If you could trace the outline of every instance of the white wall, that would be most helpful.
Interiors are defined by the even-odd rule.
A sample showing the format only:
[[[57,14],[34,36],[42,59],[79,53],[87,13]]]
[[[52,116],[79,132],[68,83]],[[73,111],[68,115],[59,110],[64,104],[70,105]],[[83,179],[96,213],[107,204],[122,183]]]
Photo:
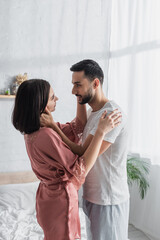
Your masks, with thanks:
[[[160,166],[158,165],[151,165],[150,173],[149,178],[149,182],[150,186],[144,199],[142,201],[140,198],[139,192],[136,184],[132,184],[134,185],[130,188],[130,218],[129,222],[135,226],[137,228],[141,230],[152,240],[159,240],[160,238],[160,230],[159,226],[160,212],[159,204],[160,194],[159,188],[160,176]]]
[[[108,67],[108,57],[110,25],[110,3],[107,1],[87,0],[44,0],[0,0],[0,91],[7,87],[14,80],[16,75],[27,72],[29,78],[44,78],[50,82],[59,98],[56,111],[54,115],[56,121],[66,122],[74,117],[75,113],[75,97],[71,95],[71,74],[68,68],[76,62],[85,58],[91,58],[98,61],[106,74]],[[14,130],[11,124],[11,114],[14,100],[5,100],[0,99],[0,171],[8,171],[25,170],[29,168],[29,161],[25,149],[22,135]],[[104,88],[107,84],[107,73],[105,81]]]

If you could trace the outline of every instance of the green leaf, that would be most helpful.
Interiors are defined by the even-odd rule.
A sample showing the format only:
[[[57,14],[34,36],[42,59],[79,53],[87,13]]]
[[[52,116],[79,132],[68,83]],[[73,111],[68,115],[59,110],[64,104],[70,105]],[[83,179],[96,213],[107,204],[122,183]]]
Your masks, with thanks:
[[[145,196],[149,187],[148,175],[150,171],[150,163],[149,163],[145,161],[140,158],[134,157],[132,157],[127,159],[127,169],[128,183],[131,187],[133,183],[136,182],[137,186],[138,186],[141,199],[144,199]]]

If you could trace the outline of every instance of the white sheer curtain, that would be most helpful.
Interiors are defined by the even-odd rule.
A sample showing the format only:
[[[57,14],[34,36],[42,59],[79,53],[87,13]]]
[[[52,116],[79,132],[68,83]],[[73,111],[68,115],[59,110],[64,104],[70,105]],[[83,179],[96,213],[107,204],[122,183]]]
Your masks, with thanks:
[[[111,42],[111,56],[109,71],[109,96],[116,100],[125,110],[129,118],[131,133],[131,139],[129,147],[132,152],[137,152],[145,157],[149,157],[153,163],[157,163],[160,164],[160,153],[159,149],[160,145],[160,109],[159,105],[160,101],[160,29],[159,25],[160,19],[160,0],[138,0],[134,1],[124,0],[113,0],[112,11]]]
[[[109,86],[108,90],[109,98],[112,98],[118,102],[124,109],[128,116],[131,134],[129,146],[129,151],[138,153],[143,157],[150,158],[152,163],[150,177],[150,188],[145,199],[140,201],[136,186],[131,189],[131,201],[130,222],[149,235],[151,239],[158,240],[160,239],[160,230],[159,226],[160,212],[159,208],[160,190],[159,178],[160,174],[160,153],[159,149],[160,145],[160,109],[159,105],[160,101],[160,29],[159,25],[160,19],[160,0],[137,0],[133,1],[127,0],[112,0],[111,36],[110,45],[109,80]]]

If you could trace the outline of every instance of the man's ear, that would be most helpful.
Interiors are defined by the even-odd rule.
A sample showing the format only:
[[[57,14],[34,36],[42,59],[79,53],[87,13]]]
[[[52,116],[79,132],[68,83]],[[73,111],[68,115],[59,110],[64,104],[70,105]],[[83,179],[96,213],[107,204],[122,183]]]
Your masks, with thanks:
[[[94,81],[93,86],[95,90],[99,85],[100,83],[98,78],[95,78]]]

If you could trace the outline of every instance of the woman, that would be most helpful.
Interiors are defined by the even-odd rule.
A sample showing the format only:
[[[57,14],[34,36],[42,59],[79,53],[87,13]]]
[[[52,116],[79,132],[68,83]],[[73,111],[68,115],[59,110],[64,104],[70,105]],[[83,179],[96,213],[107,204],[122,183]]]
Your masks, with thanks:
[[[36,202],[37,220],[44,232],[44,240],[71,240],[80,239],[80,224],[78,212],[78,196],[77,191],[84,181],[87,174],[95,162],[99,152],[104,135],[115,127],[119,125],[119,116],[113,112],[105,119],[106,112],[102,115],[95,135],[92,141],[83,155],[80,157],[72,152],[68,146],[63,142],[61,137],[55,132],[59,129],[73,142],[78,143],[80,134],[82,133],[84,126],[78,117],[79,116],[79,109],[77,112],[77,116],[71,123],[55,125],[55,130],[45,127],[40,127],[40,117],[47,107],[50,111],[54,111],[55,109],[57,99],[50,85],[47,81],[38,79],[32,79],[22,83],[19,88],[16,96],[12,119],[14,127],[25,135],[24,136],[27,152],[31,162],[32,169],[40,181],[36,197]],[[82,108],[80,111],[84,111]]]

